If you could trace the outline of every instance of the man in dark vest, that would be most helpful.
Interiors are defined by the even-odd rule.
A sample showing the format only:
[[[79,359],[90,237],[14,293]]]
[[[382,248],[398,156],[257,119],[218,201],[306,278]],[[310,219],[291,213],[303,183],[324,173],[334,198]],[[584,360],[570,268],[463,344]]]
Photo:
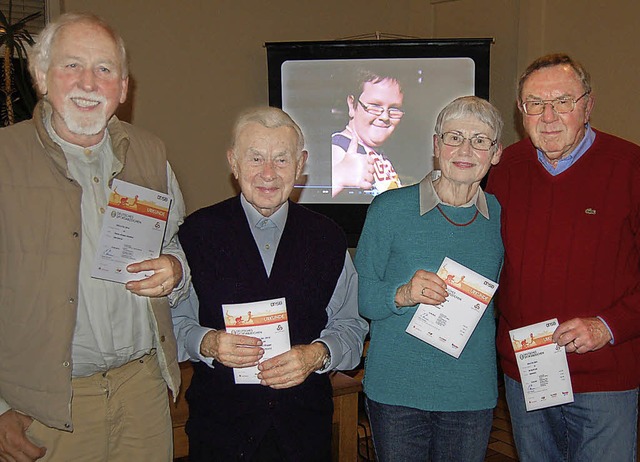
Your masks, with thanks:
[[[330,459],[332,416],[332,394],[327,372],[334,369],[351,369],[359,363],[367,324],[357,313],[357,275],[348,253],[344,234],[335,223],[288,200],[296,179],[301,172],[307,157],[300,127],[280,109],[266,107],[251,110],[241,115],[235,125],[233,143],[227,155],[233,174],[240,186],[240,195],[196,212],[187,218],[179,234],[189,262],[199,303],[183,303],[173,311],[180,349],[186,351],[195,362],[193,379],[187,394],[190,415],[186,428],[189,437],[190,461],[235,460],[268,461],[324,461]],[[276,299],[285,297],[291,347],[289,351],[266,360],[262,358],[268,345],[255,337],[231,334],[225,331],[225,322],[254,321],[257,311],[238,318],[223,312],[223,306]],[[236,384],[233,368],[258,368],[257,384]]]

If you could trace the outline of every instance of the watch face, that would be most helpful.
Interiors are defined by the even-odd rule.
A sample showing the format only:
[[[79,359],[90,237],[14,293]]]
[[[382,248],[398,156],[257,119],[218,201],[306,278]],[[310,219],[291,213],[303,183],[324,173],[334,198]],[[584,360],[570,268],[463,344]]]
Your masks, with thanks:
[[[331,354],[329,348],[324,342],[318,341],[318,343],[320,343],[324,346],[326,350],[326,354],[324,358],[322,366],[319,370],[320,371],[326,371],[329,366],[331,362]]]

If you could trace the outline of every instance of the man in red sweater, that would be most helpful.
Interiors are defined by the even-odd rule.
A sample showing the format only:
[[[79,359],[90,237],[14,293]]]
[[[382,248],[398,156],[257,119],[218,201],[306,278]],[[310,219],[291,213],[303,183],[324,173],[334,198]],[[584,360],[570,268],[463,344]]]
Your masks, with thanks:
[[[501,163],[491,172],[487,190],[496,195],[502,206],[502,232],[506,252],[499,297],[500,320],[497,340],[517,450],[521,461],[635,461],[640,358],[640,146],[591,128],[589,118],[594,104],[589,75],[581,65],[563,53],[540,57],[530,65],[519,80],[518,105],[528,137],[504,150]],[[573,403],[527,412],[509,330],[557,317],[560,323],[553,335],[553,341],[566,349],[574,395]]]

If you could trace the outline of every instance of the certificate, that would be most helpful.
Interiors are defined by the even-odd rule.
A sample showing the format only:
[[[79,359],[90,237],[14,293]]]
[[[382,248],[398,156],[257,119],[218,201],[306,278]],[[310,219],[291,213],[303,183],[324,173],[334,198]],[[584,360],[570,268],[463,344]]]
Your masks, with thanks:
[[[572,387],[565,349],[552,341],[552,336],[558,325],[558,319],[552,319],[510,331],[510,335],[520,373],[527,411],[573,402],[573,396]]]
[[[459,357],[478,323],[497,288],[497,283],[446,257],[442,263],[437,273],[447,285],[447,291],[449,295],[443,303],[436,305],[420,304],[405,331],[455,358]]]
[[[160,254],[172,198],[168,195],[120,180],[114,179],[106,212],[104,216],[98,249],[91,275],[92,277],[120,283],[146,278],[152,275],[153,271],[141,273],[129,273],[125,268],[130,264],[158,257]]]
[[[271,358],[290,350],[290,341],[288,321],[285,298],[238,304],[223,304],[222,308],[225,321],[226,332],[234,334],[255,337],[262,340],[262,346],[264,350],[263,361]],[[260,380],[257,376],[259,372],[258,367],[237,368],[233,369],[236,384],[259,384]]]

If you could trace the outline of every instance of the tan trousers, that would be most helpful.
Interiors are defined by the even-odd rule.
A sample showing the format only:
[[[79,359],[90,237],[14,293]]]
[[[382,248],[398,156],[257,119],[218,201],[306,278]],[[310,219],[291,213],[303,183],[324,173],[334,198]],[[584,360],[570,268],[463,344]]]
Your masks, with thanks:
[[[108,372],[73,380],[72,418],[74,431],[68,432],[50,428],[36,421],[27,429],[27,435],[36,445],[47,447],[47,455],[38,461],[55,462],[133,462],[171,462],[173,450],[171,417],[169,412],[167,388],[162,376],[155,352]]]

